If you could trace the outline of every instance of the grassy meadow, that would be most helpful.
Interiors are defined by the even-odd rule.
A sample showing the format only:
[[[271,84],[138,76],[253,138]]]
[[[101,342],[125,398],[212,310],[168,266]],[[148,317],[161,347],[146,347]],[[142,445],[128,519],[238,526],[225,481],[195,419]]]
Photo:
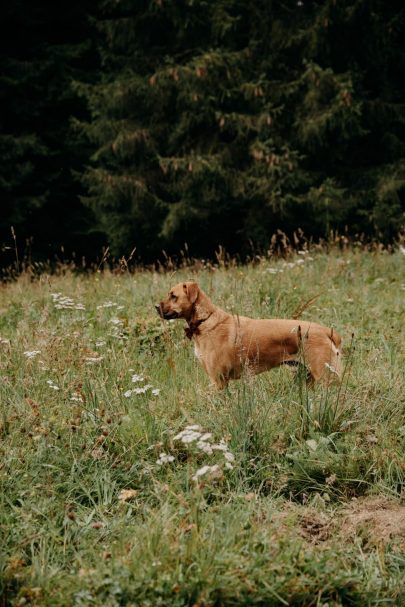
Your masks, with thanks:
[[[264,260],[248,266],[188,268],[171,273],[148,272],[42,275],[34,280],[28,274],[0,287],[0,606],[161,606],[398,605],[405,604],[405,508],[403,504],[405,472],[405,256],[399,253],[334,252],[298,255],[287,260]],[[194,357],[192,344],[185,338],[182,321],[162,322],[153,308],[174,283],[192,278],[224,309],[255,317],[302,317],[335,327],[344,338],[346,370],[341,386],[308,390],[299,375],[287,367],[233,382],[224,394],[214,390]]]

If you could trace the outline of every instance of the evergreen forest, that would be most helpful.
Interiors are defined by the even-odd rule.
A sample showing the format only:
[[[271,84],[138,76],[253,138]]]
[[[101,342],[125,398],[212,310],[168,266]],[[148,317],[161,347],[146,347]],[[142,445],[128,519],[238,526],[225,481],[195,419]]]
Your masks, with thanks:
[[[299,228],[311,239],[328,238],[330,232],[392,244],[398,237],[405,223],[405,9],[401,0],[92,0],[48,2],[16,0],[3,6],[0,41],[0,265],[7,266],[15,257],[15,251],[34,259],[96,259],[104,246],[116,257],[130,255],[146,264],[163,254],[175,255],[186,246],[192,256],[210,257],[220,244],[233,254],[248,256],[252,250],[264,251],[278,228],[290,236]]]

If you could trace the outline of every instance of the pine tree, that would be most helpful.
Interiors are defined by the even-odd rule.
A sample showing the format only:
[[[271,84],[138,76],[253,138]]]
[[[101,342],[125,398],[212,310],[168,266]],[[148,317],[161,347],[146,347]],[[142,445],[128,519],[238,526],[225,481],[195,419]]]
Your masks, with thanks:
[[[20,246],[24,246],[24,240],[33,237],[33,249],[40,255],[50,255],[63,245],[70,254],[77,246],[83,253],[87,247],[82,244],[83,234],[87,234],[91,221],[90,212],[81,203],[78,196],[81,188],[72,171],[81,169],[89,152],[71,128],[71,115],[86,115],[84,104],[72,87],[72,80],[83,77],[97,66],[97,58],[90,38],[89,9],[95,3],[85,0],[79,5],[65,2],[54,4],[18,0],[3,7],[0,42],[1,47],[0,64],[1,72],[0,153],[1,157],[0,172],[1,213],[0,218],[0,244],[11,240],[10,227],[14,226]],[[7,256],[3,256],[3,263],[7,262]]]
[[[384,2],[380,0],[303,1],[257,0],[100,0],[97,6],[89,0],[79,6],[63,3],[51,10],[19,0],[6,8],[2,61],[3,100],[0,181],[3,209],[0,230],[19,224],[25,235],[36,234],[49,241],[74,241],[74,234],[85,229],[104,233],[115,254],[127,254],[135,245],[142,259],[154,259],[162,250],[178,251],[186,241],[192,254],[209,255],[219,243],[235,252],[246,252],[252,242],[265,248],[277,227],[289,231],[301,226],[309,236],[325,236],[332,228],[370,234],[386,240],[393,239],[404,220],[404,51],[402,40],[405,24],[405,11],[399,1]],[[101,70],[85,40],[94,35],[87,16],[96,14]],[[97,224],[91,225],[78,199],[79,187],[72,174],[80,171],[87,194],[81,199],[94,214]],[[85,98],[91,117],[87,122],[79,94]],[[92,158],[78,135],[84,133],[92,149]],[[70,116],[76,115],[77,139],[70,129]],[[24,33],[25,45],[21,45],[14,32]],[[70,225],[61,225],[60,216],[69,218]]]
[[[405,15],[400,3],[362,0],[290,3],[260,0],[197,0],[141,2],[106,0],[106,18],[99,24],[103,37],[103,76],[99,83],[85,90],[94,118],[85,128],[97,150],[85,178],[90,194],[88,200],[116,252],[125,252],[137,244],[142,255],[155,255],[161,246],[177,249],[186,240],[195,252],[208,253],[220,242],[238,250],[250,240],[265,244],[277,226],[291,230],[299,225],[312,236],[326,235],[331,228],[368,231],[384,238],[392,238],[403,220],[404,201],[403,160],[404,83],[401,75],[404,65],[404,51],[400,41],[404,28]]]

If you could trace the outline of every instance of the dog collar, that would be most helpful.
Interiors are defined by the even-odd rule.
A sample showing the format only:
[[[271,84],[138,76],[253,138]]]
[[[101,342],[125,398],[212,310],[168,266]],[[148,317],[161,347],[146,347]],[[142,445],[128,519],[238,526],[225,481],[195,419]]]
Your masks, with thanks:
[[[198,321],[197,322],[191,323],[184,329],[185,331],[186,337],[191,340],[194,335],[198,335],[200,332],[199,328],[202,323],[203,323],[210,318],[211,314],[206,318]]]

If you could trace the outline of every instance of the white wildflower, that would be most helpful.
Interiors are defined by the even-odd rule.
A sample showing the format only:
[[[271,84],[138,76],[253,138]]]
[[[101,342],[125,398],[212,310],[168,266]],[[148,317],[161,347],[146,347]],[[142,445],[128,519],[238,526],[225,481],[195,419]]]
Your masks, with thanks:
[[[46,383],[48,384],[50,388],[58,391],[60,388],[52,381],[54,380],[47,380]]]
[[[201,426],[200,426],[196,424],[194,425],[185,426],[187,427],[185,429],[186,431],[191,430],[201,430]]]
[[[136,383],[138,382],[142,382],[144,381],[144,377],[142,375],[134,374],[132,377],[132,382]]]
[[[195,475],[192,477],[194,481],[198,481],[200,477],[204,476],[208,473],[212,476],[218,476],[221,472],[220,466],[217,464],[211,465],[213,466],[206,465],[196,471]]]
[[[199,440],[196,444],[197,448],[204,452],[208,454],[212,454],[213,452],[212,446],[208,443],[203,441],[204,440]]]
[[[211,470],[211,466],[207,465],[206,465],[199,469],[198,469],[193,477],[193,479],[197,479],[197,478],[202,476],[206,474],[207,472]]]
[[[200,438],[200,434],[199,432],[189,431],[188,433],[184,434],[183,435],[180,440],[181,440],[182,443],[186,444],[191,443],[199,439]]]
[[[225,459],[229,462],[234,462],[235,460],[235,455],[228,451],[224,453],[224,455]]]
[[[131,397],[133,391],[131,390],[126,390],[128,391],[124,392],[124,396],[127,398]]]
[[[226,452],[228,451],[228,447],[224,441],[222,439],[219,444],[215,444],[211,447],[215,450]]]
[[[80,393],[76,392],[73,392],[70,398],[71,401],[79,402],[83,402],[83,398]]]
[[[160,391],[160,389],[155,389],[157,388],[153,389],[152,390],[152,395],[157,396],[159,395]]]
[[[170,463],[174,461],[174,456],[166,454],[167,453],[160,453],[159,458],[156,462],[157,465],[162,465],[166,463]]]
[[[42,352],[38,350],[34,350],[32,351],[25,351],[24,354],[26,357],[30,359],[35,357],[36,356]]]
[[[117,326],[122,325],[123,323],[123,321],[121,319],[117,318],[111,318],[109,322],[114,325]]]
[[[106,345],[106,341],[100,340],[95,343],[95,347],[102,347]]]
[[[84,304],[80,302],[76,302],[71,298],[63,295],[59,292],[55,293],[51,293],[51,296],[56,309],[70,309],[85,310]]]
[[[232,470],[233,469],[233,465],[229,462],[226,462],[225,464],[225,468],[229,470]]]
[[[107,302],[102,303],[104,304],[97,305],[97,309],[108,308],[114,307],[118,305],[117,304],[111,301],[107,301]]]
[[[98,363],[98,362],[102,361],[104,357],[103,356],[100,356],[96,357],[85,357],[84,359],[86,362],[86,364]]]
[[[195,430],[201,426],[195,425],[193,426],[189,426],[184,430],[177,434],[174,438],[174,440],[179,440],[184,443],[190,443],[200,439],[202,435],[200,431]]]

